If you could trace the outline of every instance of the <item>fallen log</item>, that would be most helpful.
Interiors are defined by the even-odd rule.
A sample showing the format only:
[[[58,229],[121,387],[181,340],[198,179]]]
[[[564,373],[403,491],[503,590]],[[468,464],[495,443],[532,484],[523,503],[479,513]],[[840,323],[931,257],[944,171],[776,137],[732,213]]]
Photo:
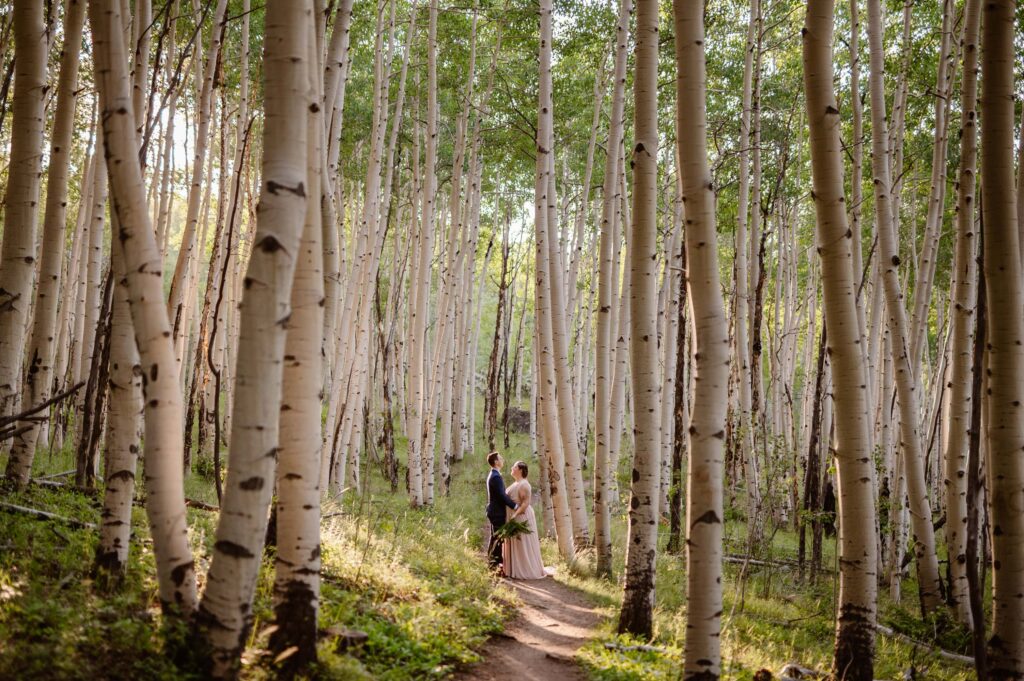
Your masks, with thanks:
[[[881,624],[876,624],[876,629],[878,632],[895,639],[900,640],[918,649],[938,655],[940,658],[960,663],[966,665],[973,666],[975,661],[972,657],[952,652],[912,638]]]
[[[672,652],[665,648],[654,646],[641,644],[635,645],[623,645],[610,642],[606,642],[603,646],[607,649],[622,652],[649,652],[661,654],[672,654]]]
[[[40,519],[60,522],[79,529],[94,529],[98,528],[95,524],[73,518],[69,518],[38,509],[16,505],[4,502],[0,502],[0,510],[15,514],[26,515]]]

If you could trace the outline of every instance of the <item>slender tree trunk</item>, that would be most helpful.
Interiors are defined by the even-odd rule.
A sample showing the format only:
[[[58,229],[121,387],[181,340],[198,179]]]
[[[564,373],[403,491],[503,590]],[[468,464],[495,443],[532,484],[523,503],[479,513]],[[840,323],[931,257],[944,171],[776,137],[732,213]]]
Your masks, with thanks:
[[[565,462],[565,486],[568,495],[573,532],[573,540],[578,550],[590,544],[588,515],[586,511],[582,473],[582,461],[580,456],[569,357],[568,339],[566,331],[566,298],[564,286],[564,262],[557,238],[556,199],[554,177],[554,139],[553,124],[549,124],[547,130],[548,162],[550,167],[547,177],[549,185],[548,192],[547,254],[549,259],[548,291],[551,297],[551,314],[552,342],[556,387],[556,404],[560,434]],[[549,95],[546,116],[553,117],[553,97]],[[550,78],[550,73],[542,69],[541,78]]]
[[[978,43],[981,0],[966,0],[963,42],[963,71],[960,100],[961,108],[960,161],[957,181],[956,245],[954,271],[953,307],[950,391],[944,474],[946,517],[946,537],[951,577],[949,599],[958,620],[969,627],[973,624],[968,588],[969,571],[977,568],[968,564],[966,554],[968,515],[967,461],[972,408],[972,372],[973,344],[972,332],[975,325],[977,239],[974,231],[975,209],[977,140],[977,95]]]
[[[658,23],[659,13],[657,0],[639,0],[637,7],[634,92],[635,102],[635,139],[631,163],[633,170],[633,226],[629,254],[632,304],[630,354],[632,385],[637,407],[634,417],[636,440],[632,476],[624,591],[618,629],[648,639],[653,631],[655,564],[659,510],[661,455],[661,382],[659,374],[657,342],[657,214],[658,134],[657,121]]]
[[[559,421],[552,319],[554,313],[551,292],[554,285],[550,277],[551,260],[547,240],[557,238],[550,228],[549,220],[551,203],[549,178],[553,165],[549,162],[552,124],[551,105],[551,80],[552,0],[540,0],[540,35],[539,58],[540,62],[539,117],[537,140],[536,184],[535,189],[536,262],[535,299],[538,331],[535,361],[539,364],[538,425],[541,435],[539,440],[544,449],[543,460],[548,468],[548,480],[554,512],[556,535],[560,553],[567,560],[574,558],[575,552],[573,529],[565,476],[567,472]]]
[[[876,546],[866,386],[856,306],[856,278],[852,266],[852,234],[848,225],[844,205],[839,113],[833,89],[832,47],[835,0],[810,0],[803,32],[804,85],[810,137],[813,195],[817,219],[817,244],[822,265],[825,324],[828,330],[828,351],[835,388],[836,414],[836,456],[839,487],[840,535],[839,539],[840,587],[833,676],[846,681],[871,681],[873,677],[873,657],[876,604]]]
[[[677,325],[675,394],[673,398],[673,430],[671,472],[671,484],[669,494],[670,527],[668,544],[666,550],[670,553],[678,553],[682,551],[683,529],[682,499],[683,495],[683,462],[687,445],[687,425],[690,421],[689,398],[692,392],[690,385],[690,348],[691,350],[688,307],[686,303],[688,292],[686,271],[687,257],[684,240],[679,243],[680,280],[679,285],[679,320]],[[680,184],[678,210],[683,211],[683,201]]]
[[[739,430],[738,445],[747,491],[747,511],[749,528],[753,532],[758,522],[755,516],[759,505],[758,486],[751,414],[751,372],[748,327],[750,305],[748,289],[748,227],[750,182],[749,175],[749,159],[753,65],[756,39],[758,0],[751,0],[744,56],[743,84],[739,147],[739,179],[735,252],[734,340],[733,369],[738,374],[739,412],[736,424]]]
[[[197,229],[199,221],[204,179],[204,171],[212,112],[214,78],[223,34],[227,0],[219,0],[214,13],[210,47],[207,52],[198,94],[197,118],[198,122],[184,229],[173,276],[168,303],[168,314],[173,326],[173,339],[180,345],[180,337],[184,334],[185,320],[188,310],[186,304],[189,285],[189,273],[193,265]],[[183,357],[179,353],[177,360],[179,374],[183,365]]]
[[[146,506],[156,560],[159,594],[164,610],[190,616],[197,603],[193,556],[188,542],[182,473],[182,402],[169,323],[163,301],[160,259],[146,207],[132,107],[127,55],[123,39],[121,15],[117,0],[90,0],[90,17],[105,153],[109,160],[111,189],[118,227],[113,243],[114,257],[123,257],[131,315],[144,379],[143,383],[145,435]]]
[[[136,470],[139,448],[139,416],[142,410],[142,372],[133,329],[122,249],[117,247],[112,264],[115,279],[110,342],[110,408],[105,450],[106,462],[105,489],[99,541],[96,550],[96,567],[118,578],[126,573],[128,563],[132,505],[135,488]]]
[[[689,430],[689,457],[687,508],[687,594],[689,626],[686,633],[684,678],[688,681],[712,681],[721,675],[720,637],[722,601],[723,468],[729,369],[728,327],[720,287],[714,205],[714,191],[707,157],[706,78],[703,7],[698,3],[674,0],[676,67],[676,130],[685,214],[687,277],[689,301],[693,316],[696,386]]]
[[[597,560],[597,574],[610,578],[612,571],[612,546],[610,513],[611,481],[615,474],[611,467],[612,440],[622,437],[612,426],[610,404],[613,374],[612,352],[614,345],[612,334],[617,282],[613,277],[617,218],[618,154],[622,132],[629,36],[629,23],[633,0],[620,0],[616,27],[611,110],[604,168],[600,241],[600,264],[598,287],[598,311],[595,348],[595,435],[594,506],[595,523],[594,536]]]
[[[25,407],[39,405],[49,399],[53,373],[58,301],[60,297],[62,263],[65,246],[65,230],[69,163],[78,91],[79,56],[82,39],[86,0],[68,0],[63,17],[64,45],[61,56],[61,68],[57,88],[57,101],[51,140],[38,288],[31,334],[28,346],[24,401]],[[15,439],[7,465],[6,475],[20,485],[27,483],[41,428],[37,422],[18,422],[19,429],[28,428]]]
[[[13,14],[15,44],[13,114],[11,141],[4,207],[3,237],[0,255],[0,418],[16,413],[20,394],[22,361],[31,306],[36,254],[36,232],[45,118],[47,33],[43,15],[43,5],[37,0],[19,0],[14,3]]]
[[[427,330],[431,276],[431,259],[434,247],[437,141],[437,105],[436,42],[437,0],[431,0],[429,11],[426,149],[419,241],[420,250],[418,259],[417,278],[411,282],[413,293],[411,316],[412,334],[409,341],[411,358],[410,375],[411,404],[407,435],[409,444],[408,461],[409,468],[408,479],[411,506],[418,507],[426,502],[424,474],[424,433],[428,420],[426,360]]]
[[[941,605],[941,589],[931,513],[924,472],[924,458],[918,426],[919,412],[918,386],[910,354],[910,341],[898,269],[900,258],[892,211],[887,143],[888,134],[885,113],[882,30],[882,10],[880,0],[868,0],[869,38],[871,59],[870,94],[872,113],[872,164],[879,256],[885,295],[889,331],[891,335],[900,417],[900,441],[906,477],[922,613],[928,613]]]
[[[987,422],[986,435],[993,560],[993,629],[988,644],[989,678],[998,681],[1024,678],[1024,603],[1019,596],[1024,592],[1024,561],[1020,560],[1024,537],[1024,516],[1021,512],[1021,491],[1024,487],[1024,465],[1019,454],[1024,446],[1024,421],[1021,414],[1021,387],[1024,383],[1024,317],[1014,312],[1024,309],[1017,226],[1013,147],[1014,117],[1014,22],[1016,3],[1012,0],[991,0],[982,6],[981,71],[981,151],[983,250],[987,317],[986,347],[988,351],[986,402]]]
[[[291,294],[291,314],[287,323],[280,423],[281,446],[278,452],[276,521],[278,542],[274,591],[277,629],[272,635],[271,646],[278,654],[294,646],[299,649],[287,658],[286,670],[298,670],[316,660],[317,624],[320,584],[320,526],[319,486],[321,443],[322,339],[324,309],[321,304],[324,295],[323,258],[320,194],[312,193],[307,201],[303,233]],[[310,132],[307,141],[307,187],[321,187],[322,136],[314,132],[323,129],[322,112],[316,106],[307,113]],[[309,79],[318,101],[319,68],[310,68]],[[318,57],[314,49],[310,49],[309,65],[318,67]],[[310,34],[309,46],[316,45]]]
[[[241,320],[236,376],[236,391],[230,443],[230,460],[213,555],[198,618],[212,654],[212,674],[221,677],[234,676],[253,620],[252,605],[273,488],[276,455],[281,444],[279,425],[286,329],[281,323],[291,314],[290,296],[307,206],[307,192],[319,188],[309,186],[307,175],[308,110],[310,103],[308,44],[313,13],[309,2],[270,0],[266,6],[264,62],[265,81],[262,180],[255,235],[240,312]]]

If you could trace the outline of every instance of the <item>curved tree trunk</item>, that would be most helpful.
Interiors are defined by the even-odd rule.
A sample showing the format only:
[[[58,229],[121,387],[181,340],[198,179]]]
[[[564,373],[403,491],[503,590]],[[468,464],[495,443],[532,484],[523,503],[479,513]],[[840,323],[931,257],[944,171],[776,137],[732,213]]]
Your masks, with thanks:
[[[852,269],[852,236],[845,214],[839,113],[833,89],[832,49],[835,0],[810,0],[803,35],[804,84],[810,137],[813,196],[817,219],[817,243],[822,265],[824,314],[836,406],[836,458],[838,466],[840,531],[840,588],[833,673],[836,678],[851,681],[872,681],[873,673],[874,630],[876,607],[876,547],[868,416],[865,377],[856,302],[857,277]]]
[[[715,219],[715,198],[707,156],[706,77],[703,8],[700,3],[674,0],[676,67],[676,131],[685,215],[684,223],[689,301],[694,322],[695,390],[689,430],[689,459],[686,527],[688,627],[686,632],[684,679],[691,681],[712,681],[721,675],[720,639],[722,604],[723,469],[729,374],[729,346],[728,327],[720,286]]]
[[[130,310],[143,374],[145,439],[146,505],[156,562],[160,598],[165,611],[190,615],[196,606],[196,588],[193,557],[188,543],[182,471],[182,397],[178,381],[169,321],[163,304],[161,262],[146,208],[132,107],[127,55],[123,39],[123,25],[117,0],[91,0],[90,22],[93,38],[105,152],[109,160],[111,193],[118,226],[114,248],[123,250]]]

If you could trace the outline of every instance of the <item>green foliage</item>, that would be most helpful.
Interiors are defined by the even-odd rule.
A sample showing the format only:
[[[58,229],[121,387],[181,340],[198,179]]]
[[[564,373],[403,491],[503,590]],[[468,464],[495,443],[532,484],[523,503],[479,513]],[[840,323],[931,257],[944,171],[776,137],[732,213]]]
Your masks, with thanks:
[[[494,532],[494,536],[504,540],[511,539],[521,535],[531,534],[531,531],[526,523],[522,521],[517,521],[513,520],[506,523]]]
[[[467,504],[476,503],[478,494],[441,499],[434,509],[411,512],[402,496],[357,500],[346,507],[328,504],[323,529],[323,576],[320,630],[342,627],[367,633],[369,639],[359,650],[339,652],[331,635],[322,639],[318,664],[309,678],[409,680],[446,677],[459,666],[476,661],[486,637],[500,630],[512,611],[514,596],[506,589],[495,586],[480,553],[482,540]],[[159,609],[152,553],[148,545],[144,510],[136,507],[133,520],[135,530],[127,576],[117,589],[106,589],[90,575],[97,533],[38,518],[4,513],[0,519],[0,678],[37,679],[187,679],[170,659],[166,642],[180,640],[183,631],[169,630]],[[277,678],[272,657],[266,650],[272,615],[273,552],[268,549],[261,571],[254,605],[255,625],[244,660],[243,679]],[[68,490],[37,487],[4,497],[5,501],[92,523],[99,523],[99,498]],[[190,538],[202,572],[212,549],[217,514],[189,509]],[[211,480],[194,474],[187,479],[188,496],[215,503]],[[41,456],[37,473],[67,465],[62,456],[47,460]]]

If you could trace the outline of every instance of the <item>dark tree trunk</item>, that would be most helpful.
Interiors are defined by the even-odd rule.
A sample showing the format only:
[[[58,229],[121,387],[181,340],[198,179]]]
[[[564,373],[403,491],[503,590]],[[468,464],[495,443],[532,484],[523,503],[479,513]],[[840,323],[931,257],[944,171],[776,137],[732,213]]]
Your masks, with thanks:
[[[820,510],[820,481],[819,444],[821,425],[821,408],[823,392],[825,353],[827,334],[823,324],[819,342],[817,365],[808,452],[805,468],[803,513],[800,519],[798,558],[801,576],[804,570],[806,554],[806,527],[809,515],[813,518],[814,534],[820,536],[820,521],[815,517]],[[816,576],[815,567],[812,563],[811,577]]]

